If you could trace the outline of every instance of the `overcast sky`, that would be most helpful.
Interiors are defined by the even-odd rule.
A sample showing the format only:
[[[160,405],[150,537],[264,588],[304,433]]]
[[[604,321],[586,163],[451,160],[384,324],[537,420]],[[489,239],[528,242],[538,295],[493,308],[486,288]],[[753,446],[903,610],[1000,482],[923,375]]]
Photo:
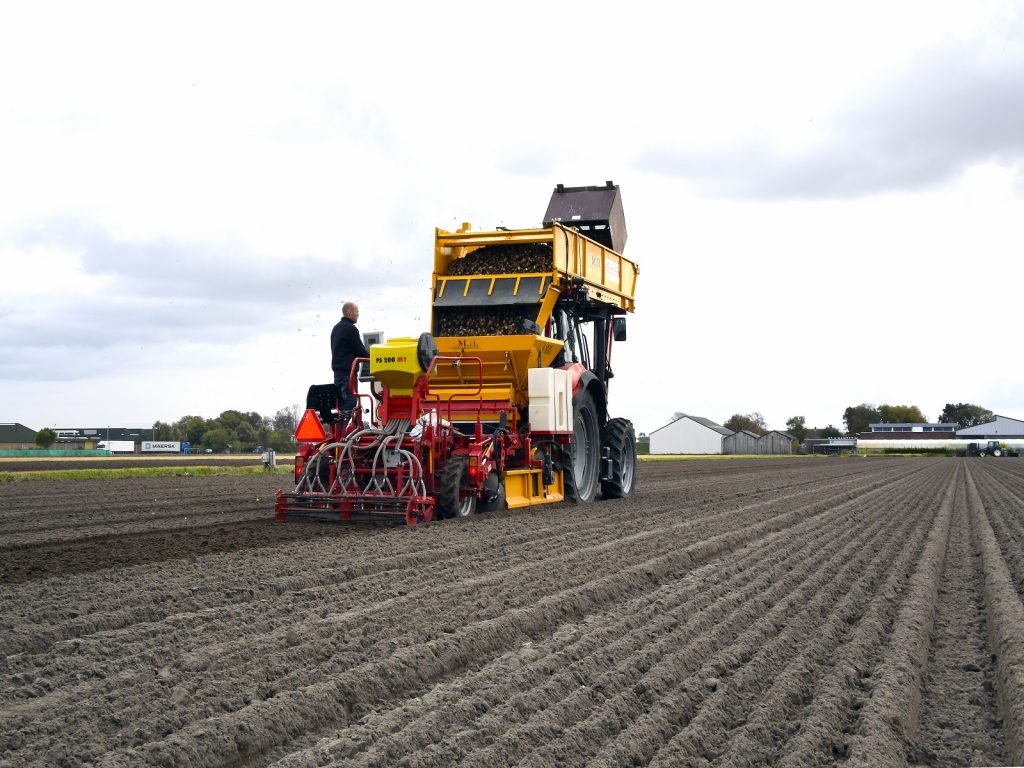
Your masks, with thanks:
[[[555,184],[620,184],[628,230],[625,254],[641,266],[628,342],[616,347],[610,409],[649,433],[680,411],[724,422],[732,414],[760,411],[773,429],[802,414],[810,426],[841,425],[844,408],[863,402],[917,405],[934,421],[946,402],[969,402],[1024,419],[1024,380],[1021,224],[1024,220],[1024,25],[1019,4],[978,2],[826,3],[598,3],[237,4],[39,3],[6,4],[0,16],[0,420],[31,426],[138,426],[235,409],[268,414],[303,401],[309,384],[331,381],[329,333],[346,299],[361,303],[360,330],[409,337],[428,329],[433,227],[536,227]]]

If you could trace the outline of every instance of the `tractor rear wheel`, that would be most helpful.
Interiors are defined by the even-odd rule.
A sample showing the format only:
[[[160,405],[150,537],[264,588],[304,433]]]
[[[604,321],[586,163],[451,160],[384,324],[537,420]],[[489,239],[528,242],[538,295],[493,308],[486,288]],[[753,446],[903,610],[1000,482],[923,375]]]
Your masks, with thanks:
[[[602,497],[606,499],[623,498],[632,495],[635,485],[636,453],[635,432],[631,422],[623,418],[615,418],[608,421],[601,433],[601,449],[607,448],[611,464],[611,476],[601,482]]]
[[[477,504],[477,497],[470,495],[462,497],[461,492],[467,472],[467,460],[464,456],[450,459],[442,470],[437,502],[438,517],[442,519],[457,517],[466,517],[475,513]]]
[[[566,499],[574,503],[588,503],[595,498],[598,486],[600,455],[600,438],[597,411],[592,396],[587,392],[582,392],[574,408],[574,431],[571,446],[564,450],[562,464]]]
[[[995,457],[1001,457],[1002,455],[1002,450],[999,448],[994,448],[992,451],[992,455]]]

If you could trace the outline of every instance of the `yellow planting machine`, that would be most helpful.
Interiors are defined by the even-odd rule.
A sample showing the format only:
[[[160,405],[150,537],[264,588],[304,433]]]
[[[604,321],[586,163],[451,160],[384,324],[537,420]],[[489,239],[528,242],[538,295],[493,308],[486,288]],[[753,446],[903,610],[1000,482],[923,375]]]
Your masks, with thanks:
[[[335,385],[313,385],[298,429],[293,491],[278,491],[276,514],[278,521],[310,517],[349,520],[396,519],[410,524],[492,510],[568,500],[577,503],[628,496],[635,490],[635,432],[629,419],[611,416],[608,397],[613,342],[626,339],[625,315],[633,311],[638,265],[622,256],[626,235],[619,187],[609,182],[602,186],[555,187],[541,229],[472,231],[468,225],[456,232],[435,231],[431,332],[370,346],[371,394],[362,394],[354,418],[341,417]],[[350,392],[355,390],[360,360],[351,373]]]

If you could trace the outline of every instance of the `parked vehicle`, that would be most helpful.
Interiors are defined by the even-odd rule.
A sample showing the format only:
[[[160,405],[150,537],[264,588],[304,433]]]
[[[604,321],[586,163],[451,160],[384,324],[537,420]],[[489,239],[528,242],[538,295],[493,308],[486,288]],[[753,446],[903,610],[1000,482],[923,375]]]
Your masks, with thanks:
[[[995,440],[991,440],[986,442],[983,446],[978,443],[968,443],[967,456],[973,456],[984,457],[988,456],[999,457],[1007,456],[1014,457],[1018,456],[1017,452],[1003,447],[999,441]]]

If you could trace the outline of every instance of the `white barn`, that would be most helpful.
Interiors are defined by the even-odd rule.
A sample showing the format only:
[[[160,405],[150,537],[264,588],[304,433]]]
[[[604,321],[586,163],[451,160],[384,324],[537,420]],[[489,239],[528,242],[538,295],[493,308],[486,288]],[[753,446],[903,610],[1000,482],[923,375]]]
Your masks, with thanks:
[[[708,419],[700,417],[686,415],[650,433],[650,454],[723,454],[723,438],[732,434],[732,430],[727,429]]]
[[[972,427],[956,430],[956,437],[961,439],[984,440],[1024,439],[1024,421],[1007,417],[996,415],[994,421],[989,422]]]

